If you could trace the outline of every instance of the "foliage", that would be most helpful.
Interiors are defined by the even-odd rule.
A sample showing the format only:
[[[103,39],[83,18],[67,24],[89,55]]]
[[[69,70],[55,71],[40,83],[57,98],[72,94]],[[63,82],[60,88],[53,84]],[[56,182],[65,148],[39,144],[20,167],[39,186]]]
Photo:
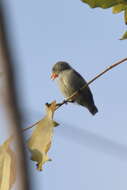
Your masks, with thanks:
[[[127,39],[127,31],[126,31],[120,40],[122,40]]]
[[[99,7],[104,9],[111,8],[112,8],[112,12],[115,14],[119,13],[123,11],[124,13],[124,20],[126,25],[127,23],[127,0],[82,0],[82,2],[86,3],[92,8],[94,8]],[[125,33],[122,37],[121,39],[127,39],[127,32],[125,32]]]
[[[53,121],[53,118],[54,112],[56,109],[56,102],[52,102],[51,105],[46,105],[46,116],[39,122],[38,123],[35,127],[36,127],[32,134],[32,135],[28,141],[28,147],[32,155],[30,159],[37,162],[37,168],[40,172],[43,168],[42,167],[44,163],[52,160],[48,157],[47,153],[49,150],[51,146],[51,142],[53,134],[53,129],[54,127],[60,125],[57,122]]]
[[[10,145],[13,139],[12,135],[10,138],[3,143],[4,144],[0,146],[0,190],[10,190],[15,181],[16,175],[15,161],[16,159],[15,160],[15,155],[13,151],[11,150]]]

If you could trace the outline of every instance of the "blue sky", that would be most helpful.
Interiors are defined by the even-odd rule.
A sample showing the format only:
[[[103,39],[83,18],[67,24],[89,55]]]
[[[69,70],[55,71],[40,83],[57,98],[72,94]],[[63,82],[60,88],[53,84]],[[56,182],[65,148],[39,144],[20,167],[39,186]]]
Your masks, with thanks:
[[[44,113],[44,104],[53,100],[62,101],[63,97],[59,91],[55,83],[50,80],[51,67],[58,61],[63,60],[69,62],[72,66],[84,76],[87,81],[91,79],[108,66],[125,57],[126,57],[127,42],[118,40],[124,32],[125,28],[123,18],[123,14],[113,15],[110,9],[106,10],[90,8],[79,0],[66,0],[62,1],[56,0],[50,2],[38,0],[36,1],[25,0],[19,1],[15,0],[5,1],[8,6],[8,19],[10,22],[10,39],[12,46],[12,51],[15,58],[15,68],[17,88],[20,105],[24,119],[23,127],[27,127],[37,121]],[[36,189],[41,190],[41,189],[48,190],[70,189],[91,190],[91,189],[104,190],[125,190],[127,185],[126,183],[127,175],[127,155],[126,100],[127,94],[126,83],[126,62],[111,71],[90,85],[97,106],[99,111],[95,117],[91,116],[87,110],[77,105],[72,105],[64,106],[57,111],[54,119],[62,124],[55,130],[52,147],[49,154],[53,161],[45,164],[44,172],[37,172],[35,169],[35,164],[30,161],[30,166],[32,190]],[[27,138],[31,133],[27,132]]]

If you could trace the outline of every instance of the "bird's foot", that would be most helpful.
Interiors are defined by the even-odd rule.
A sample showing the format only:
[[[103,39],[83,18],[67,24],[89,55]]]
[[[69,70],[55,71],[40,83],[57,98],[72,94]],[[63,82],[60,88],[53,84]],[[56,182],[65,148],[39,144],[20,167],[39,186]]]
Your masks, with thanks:
[[[58,103],[57,106],[58,107],[60,107],[64,104],[68,105],[66,104],[70,103],[74,103],[76,101],[72,100],[66,100],[65,98],[65,101],[64,99],[62,103]]]
[[[62,103],[58,103],[57,106],[59,107],[63,105],[63,104],[67,104],[69,102],[67,100],[63,100],[63,102]]]

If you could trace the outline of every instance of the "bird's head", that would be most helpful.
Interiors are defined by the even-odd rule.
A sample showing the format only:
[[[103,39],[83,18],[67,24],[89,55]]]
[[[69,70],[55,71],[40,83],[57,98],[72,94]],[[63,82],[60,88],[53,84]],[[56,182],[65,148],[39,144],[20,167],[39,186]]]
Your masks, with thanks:
[[[60,73],[66,70],[71,69],[71,67],[67,62],[59,61],[61,62],[57,62],[53,67],[52,70],[51,79],[53,79],[53,80],[58,77]]]

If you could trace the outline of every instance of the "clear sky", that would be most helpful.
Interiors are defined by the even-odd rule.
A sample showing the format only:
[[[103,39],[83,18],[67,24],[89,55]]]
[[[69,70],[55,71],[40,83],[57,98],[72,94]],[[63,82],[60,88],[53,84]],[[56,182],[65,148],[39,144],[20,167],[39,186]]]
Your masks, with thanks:
[[[108,66],[127,56],[127,41],[122,41],[118,40],[124,32],[125,28],[123,18],[123,14],[113,15],[110,9],[106,10],[90,8],[79,0],[49,1],[35,0],[37,1],[25,0],[20,1],[14,0],[4,1],[8,4],[10,27],[10,33],[13,53],[15,58],[15,67],[20,104],[24,118],[24,128],[37,121],[44,113],[44,104],[53,100],[62,101],[63,97],[59,91],[55,83],[50,80],[51,69],[54,63],[61,60],[69,62],[72,66],[84,76],[87,81],[91,79]],[[127,62],[111,71],[90,85],[95,101],[99,111],[97,115],[93,116],[85,109],[76,105],[72,105],[64,106],[57,111],[55,115],[55,120],[62,124],[55,130],[52,147],[48,155],[54,160],[45,164],[43,172],[37,172],[35,168],[35,164],[30,160],[32,190],[36,189],[41,190],[63,190],[68,189],[79,190],[108,190],[126,190],[127,186],[127,119],[126,115],[127,111],[127,100],[126,75]],[[31,134],[27,132],[27,138]]]

